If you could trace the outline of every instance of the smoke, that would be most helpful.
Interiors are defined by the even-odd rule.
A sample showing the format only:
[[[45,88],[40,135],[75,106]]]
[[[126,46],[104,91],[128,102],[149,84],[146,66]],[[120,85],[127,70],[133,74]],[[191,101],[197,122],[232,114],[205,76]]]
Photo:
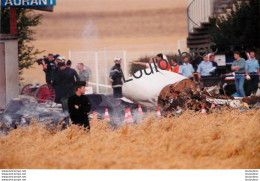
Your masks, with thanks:
[[[82,34],[83,44],[86,49],[91,50],[92,48],[92,50],[96,48],[99,42],[99,38],[98,35],[99,31],[97,27],[93,22],[92,20],[88,20],[85,25],[83,29]]]
[[[50,125],[55,125],[56,127],[61,124],[63,125],[68,124],[69,119],[69,115],[68,112],[63,112],[61,108],[55,104],[51,103],[53,102],[47,103],[37,103],[37,102],[34,98],[25,96],[21,96],[15,100],[12,100],[8,105],[3,115],[0,119],[0,127],[1,133],[3,130],[7,131],[6,133],[19,126],[25,126],[30,124],[31,120],[36,120],[43,125],[47,124]]]

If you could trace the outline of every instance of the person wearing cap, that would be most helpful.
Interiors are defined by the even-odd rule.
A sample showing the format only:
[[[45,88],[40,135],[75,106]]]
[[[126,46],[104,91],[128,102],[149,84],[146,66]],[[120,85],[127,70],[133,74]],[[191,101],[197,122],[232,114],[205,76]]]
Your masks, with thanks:
[[[200,63],[197,70],[199,82],[202,82],[203,83],[203,87],[208,86],[207,84],[208,82],[207,83],[207,78],[211,77],[212,76],[211,72],[213,68],[213,66],[212,62],[209,61],[209,54],[208,54],[203,57],[203,61]]]
[[[241,97],[245,97],[244,85],[245,77],[245,59],[240,57],[240,52],[236,51],[234,53],[234,57],[235,59],[232,64],[231,68],[235,73],[235,84],[238,96]]]
[[[212,62],[209,61],[209,55],[210,54],[206,55],[203,57],[203,61],[199,64],[197,72],[198,72],[198,75],[199,79],[204,78],[212,76],[211,75],[210,71],[212,70],[213,66]]]
[[[183,58],[184,63],[180,66],[179,71],[179,73],[186,77],[187,77],[193,80],[194,69],[192,65],[189,63],[188,58],[187,56]]]
[[[65,64],[65,57],[63,56],[58,56],[55,60],[55,61],[57,68],[59,63],[64,62]]]
[[[122,58],[117,56],[114,59],[114,61],[115,65],[111,68],[109,78],[110,76],[110,78],[112,82],[113,94],[114,98],[121,98],[122,96],[122,83],[123,85],[122,79],[121,62]]]
[[[55,78],[55,74],[57,70],[57,65],[55,63],[53,54],[49,53],[47,59],[48,57],[48,59],[47,63],[44,59],[42,62],[43,70],[45,73],[46,79],[46,83],[52,85],[54,78]]]
[[[258,83],[260,79],[260,74],[259,67],[260,69],[258,61],[255,57],[255,53],[252,49],[249,53],[249,58],[246,62],[245,67],[245,72],[247,76],[250,76],[250,80],[248,80],[248,93],[249,97],[252,93],[255,94],[256,94],[258,87]]]
[[[75,69],[69,67],[71,67],[71,60],[68,60],[66,63],[66,68],[64,70],[64,74],[65,78],[64,76],[65,86],[65,91],[64,89],[66,97],[70,96],[74,94],[74,86],[76,81],[79,81],[79,77]]]
[[[85,90],[86,82],[84,81],[77,81],[75,84],[76,91],[75,94],[68,98],[68,108],[70,116],[72,123],[80,126],[84,126],[84,128],[90,129],[90,126],[88,118],[88,113],[91,109],[91,104],[87,96],[83,95],[85,94]]]

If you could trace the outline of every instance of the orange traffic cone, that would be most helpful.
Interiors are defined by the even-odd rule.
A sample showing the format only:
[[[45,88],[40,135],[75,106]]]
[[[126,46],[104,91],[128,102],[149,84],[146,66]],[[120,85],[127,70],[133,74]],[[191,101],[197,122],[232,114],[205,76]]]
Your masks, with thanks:
[[[202,105],[201,114],[202,116],[206,116],[206,111],[204,107],[204,105]]]
[[[215,104],[213,99],[211,106],[211,109],[215,108]]]
[[[159,107],[157,107],[157,118],[161,118],[161,115]]]
[[[93,118],[91,119],[97,119],[97,116],[95,111],[93,111]]]
[[[105,112],[104,120],[105,119],[106,120],[110,120],[109,113],[108,114],[108,109],[106,107]]]
[[[138,115],[143,115],[143,111],[142,110],[141,105],[138,105]]]
[[[128,124],[130,124],[134,123],[133,116],[132,118],[130,107],[128,110]]]
[[[125,110],[125,115],[124,122],[127,123],[128,121],[128,109]]]

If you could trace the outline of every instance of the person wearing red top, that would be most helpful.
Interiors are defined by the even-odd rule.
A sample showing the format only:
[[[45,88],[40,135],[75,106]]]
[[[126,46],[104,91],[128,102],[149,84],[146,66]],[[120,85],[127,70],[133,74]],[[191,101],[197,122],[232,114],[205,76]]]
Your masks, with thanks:
[[[167,57],[161,53],[159,54],[157,54],[156,59],[157,67],[159,67],[161,69],[169,71],[171,71],[171,66],[168,60],[167,61]],[[159,66],[158,65],[159,63]]]
[[[171,67],[171,71],[179,74],[179,67],[180,67],[177,63],[176,59],[172,58],[171,60],[172,66]]]

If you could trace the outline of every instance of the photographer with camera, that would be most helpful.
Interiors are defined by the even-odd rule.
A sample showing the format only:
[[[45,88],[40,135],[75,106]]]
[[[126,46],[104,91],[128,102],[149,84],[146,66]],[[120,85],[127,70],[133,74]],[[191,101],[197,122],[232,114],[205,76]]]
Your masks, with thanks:
[[[56,63],[55,63],[53,54],[49,53],[47,58],[45,57],[42,59],[38,59],[37,62],[40,66],[41,63],[43,67],[43,71],[45,72],[46,78],[46,83],[51,85],[53,82],[55,75],[56,70],[57,72],[57,68]]]

